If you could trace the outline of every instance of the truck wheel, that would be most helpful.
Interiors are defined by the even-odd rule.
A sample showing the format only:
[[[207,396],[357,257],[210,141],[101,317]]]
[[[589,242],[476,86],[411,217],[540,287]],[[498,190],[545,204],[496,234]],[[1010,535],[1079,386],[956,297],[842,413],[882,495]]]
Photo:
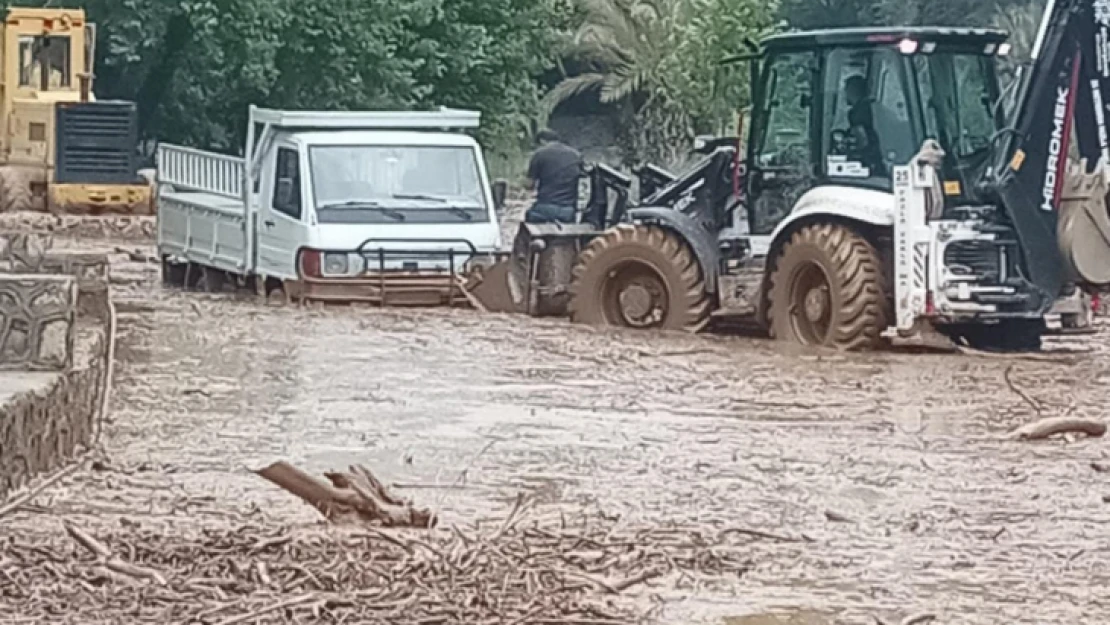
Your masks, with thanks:
[[[200,278],[197,287],[199,290],[207,293],[218,293],[222,292],[227,281],[227,274],[221,270],[205,266],[201,268]]]
[[[31,186],[25,175],[19,169],[12,167],[0,167],[0,206],[5,213],[30,211],[32,207],[32,197]]]
[[[686,243],[675,234],[658,227],[620,224],[593,240],[582,252],[573,270],[569,306],[571,321],[587,324],[686,331],[694,333],[703,329],[709,321],[710,303],[698,261]]]
[[[186,285],[188,266],[186,263],[177,263],[170,261],[168,257],[163,257],[162,262],[162,281],[164,286],[181,288]]]
[[[771,278],[769,315],[772,335],[776,338],[813,346],[825,346],[852,351],[873,349],[882,345],[882,332],[886,329],[887,303],[881,257],[875,247],[853,230],[839,224],[817,224],[804,227],[795,233],[786,244],[777,259]]]

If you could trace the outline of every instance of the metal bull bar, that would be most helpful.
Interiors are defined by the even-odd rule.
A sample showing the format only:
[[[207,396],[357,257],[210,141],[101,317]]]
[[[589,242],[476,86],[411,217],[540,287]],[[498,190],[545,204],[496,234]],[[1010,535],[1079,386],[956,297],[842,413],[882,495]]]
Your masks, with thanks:
[[[316,301],[358,302],[381,306],[429,307],[454,306],[469,307],[475,305],[460,271],[481,254],[467,239],[399,238],[370,238],[351,251],[330,253],[354,253],[363,258],[365,268],[362,274],[353,276],[313,277],[303,279],[303,298]],[[386,248],[387,244],[442,244],[446,249]],[[438,268],[433,270],[421,269],[418,263],[422,261],[446,261],[446,270]],[[496,254],[490,252],[491,262]],[[456,249],[460,245],[466,249]]]

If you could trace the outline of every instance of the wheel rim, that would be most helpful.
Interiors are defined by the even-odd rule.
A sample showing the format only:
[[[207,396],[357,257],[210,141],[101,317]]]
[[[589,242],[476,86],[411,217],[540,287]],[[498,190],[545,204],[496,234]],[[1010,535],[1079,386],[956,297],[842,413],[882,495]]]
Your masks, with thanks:
[[[789,316],[794,335],[803,343],[808,345],[823,344],[828,340],[832,317],[831,285],[826,273],[818,264],[810,262],[798,267],[791,284]]]
[[[647,328],[658,327],[666,321],[669,312],[668,299],[669,293],[665,282],[661,275],[649,265],[638,262],[627,262],[612,269],[604,282],[600,299],[604,307],[603,311],[608,324],[637,328]]]

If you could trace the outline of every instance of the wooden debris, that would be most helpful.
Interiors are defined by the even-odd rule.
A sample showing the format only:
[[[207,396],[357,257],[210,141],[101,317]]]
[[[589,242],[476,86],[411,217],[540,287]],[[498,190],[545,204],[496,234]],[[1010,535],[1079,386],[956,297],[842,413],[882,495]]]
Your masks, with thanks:
[[[56,622],[59,614],[79,614],[82,623],[194,623],[198,625],[241,625],[249,623],[396,623],[400,625],[428,625],[432,623],[556,623],[616,625],[643,621],[633,602],[613,601],[616,594],[647,592],[645,582],[672,573],[701,580],[734,579],[752,567],[747,537],[699,525],[640,526],[593,516],[561,520],[528,513],[524,503],[504,521],[479,527],[413,534],[363,524],[355,528],[241,526],[226,530],[108,526],[98,539],[71,523],[66,532],[97,558],[90,575],[73,575],[65,563],[73,548],[68,541],[11,542],[0,559],[0,577],[12,592],[0,594],[0,613],[17,613],[33,622]],[[133,562],[165,572],[166,586],[142,583],[162,576],[119,566],[107,542]]]
[[[426,509],[419,509],[389,493],[385,486],[364,467],[352,465],[347,472],[328,472],[324,475],[331,483],[316,478],[282,461],[255,472],[260,476],[290,492],[316,508],[332,523],[369,523],[387,527],[432,528],[436,522],[434,514]]]
[[[15,497],[2,506],[0,506],[0,518],[17,511],[29,503],[46,489],[60,481],[67,476],[72,474],[84,466],[84,462],[72,463],[56,472],[51,476],[25,492]]]
[[[1071,433],[1081,433],[1091,437],[1103,437],[1108,429],[1105,423],[1093,420],[1069,417],[1051,417],[1027,424],[1009,433],[1006,438],[1013,440],[1042,440],[1058,434]]]
[[[854,520],[847,516],[838,512],[831,510],[825,510],[824,515],[827,521],[841,523],[854,523]]]
[[[162,586],[167,585],[167,580],[159,573],[151,569],[128,563],[113,555],[109,548],[89,534],[73,525],[67,521],[63,521],[63,525],[66,531],[76,542],[96,556],[98,563],[111,572],[137,580],[150,580]]]
[[[286,609],[308,603],[317,598],[314,594],[307,594],[301,596],[274,603],[252,611],[245,614],[220,621],[219,625],[236,625],[234,624],[256,621],[260,617],[269,613]]]

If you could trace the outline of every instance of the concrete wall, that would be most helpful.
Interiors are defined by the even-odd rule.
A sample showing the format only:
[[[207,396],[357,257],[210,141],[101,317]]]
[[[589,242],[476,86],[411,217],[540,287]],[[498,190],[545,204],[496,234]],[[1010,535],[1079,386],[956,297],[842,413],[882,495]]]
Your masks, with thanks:
[[[108,322],[108,262],[104,256],[55,249],[50,235],[0,233],[0,500],[38,474],[53,471],[75,458],[93,442],[106,380]]]

